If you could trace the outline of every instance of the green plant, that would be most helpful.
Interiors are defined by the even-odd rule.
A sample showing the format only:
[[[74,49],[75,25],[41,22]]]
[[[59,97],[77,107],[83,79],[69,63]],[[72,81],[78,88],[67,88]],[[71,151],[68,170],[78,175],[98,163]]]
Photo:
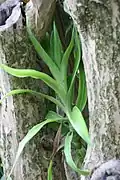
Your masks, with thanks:
[[[79,169],[74,162],[72,158],[71,152],[71,148],[73,139],[73,135],[75,132],[88,144],[90,144],[90,141],[87,128],[83,117],[81,112],[84,108],[86,103],[87,97],[85,82],[85,78],[84,71],[80,69],[81,51],[79,37],[75,28],[73,28],[72,35],[70,42],[64,53],[62,47],[62,46],[56,27],[54,22],[53,31],[50,37],[47,33],[47,39],[48,39],[47,43],[46,52],[44,49],[34,36],[27,23],[27,30],[30,39],[36,51],[41,58],[48,67],[52,75],[50,76],[42,72],[30,69],[17,69],[9,67],[3,64],[0,65],[0,67],[10,74],[14,76],[22,78],[29,77],[42,80],[52,89],[55,91],[56,97],[53,97],[42,93],[27,89],[17,89],[10,92],[3,97],[1,101],[5,98],[11,95],[25,93],[29,93],[37,96],[41,96],[49,100],[58,106],[63,111],[65,115],[64,117],[57,113],[52,111],[49,112],[45,118],[46,120],[38,124],[31,129],[20,143],[18,149],[14,163],[8,178],[9,179],[18,159],[24,148],[27,143],[40,131],[42,127],[49,123],[56,122],[60,124],[55,140],[54,148],[53,153],[51,157],[50,164],[48,170],[48,180],[52,180],[52,161],[54,156],[58,149],[60,149],[59,144],[60,139],[59,137],[61,132],[61,128],[67,121],[68,125],[67,124],[68,131],[65,135],[64,152],[66,159],[66,161],[71,168],[75,171],[83,175],[88,175],[89,171]],[[73,71],[70,78],[69,78],[68,70],[69,60],[71,53],[73,53],[74,59],[74,64]],[[78,95],[75,101],[75,93],[74,86],[76,79],[79,80],[79,86]],[[68,77],[70,82],[68,84]]]

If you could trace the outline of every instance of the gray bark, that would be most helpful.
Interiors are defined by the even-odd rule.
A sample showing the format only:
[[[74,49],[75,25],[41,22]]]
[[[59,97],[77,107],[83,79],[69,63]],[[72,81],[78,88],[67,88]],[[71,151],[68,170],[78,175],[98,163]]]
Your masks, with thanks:
[[[111,159],[120,159],[120,95],[120,33],[120,0],[99,0],[101,1],[93,0],[65,0],[64,5],[65,9],[70,15],[73,18],[74,22],[77,27],[82,43],[83,58],[86,76],[87,85],[88,93],[89,117],[89,131],[91,139],[91,146],[88,147],[85,159],[85,168],[92,170],[100,165],[105,162]],[[81,177],[82,180],[87,178]],[[93,179],[97,180],[97,177]]]
[[[29,129],[38,123],[42,121],[45,115],[48,110],[48,104],[45,99],[39,98],[41,99],[25,94],[12,97],[10,97],[3,101],[2,105],[0,107],[0,139],[1,137],[0,146],[0,156],[1,156],[4,168],[4,172],[6,177],[10,171],[14,161],[19,141],[25,136]],[[45,158],[51,157],[52,149],[52,140],[55,133],[45,127],[26,147],[23,153],[16,166],[12,175],[12,179],[17,180],[45,180],[47,175],[47,169],[50,161]],[[38,62],[39,60],[33,47],[29,41],[28,36],[20,18],[16,25],[12,27],[1,33],[0,38],[0,64],[2,63],[7,64],[11,67],[22,68],[30,68],[44,71],[43,70],[43,67],[38,66]],[[42,38],[47,29],[49,24],[48,22],[51,22],[55,7],[55,0],[44,0],[38,1],[36,0],[36,4],[34,4],[34,10],[28,11],[26,15],[30,17],[31,26],[35,29],[36,27],[36,35]],[[8,75],[4,71],[0,70],[0,87],[2,92],[2,96],[8,92],[13,89],[28,88],[43,92],[48,94],[48,89],[41,81],[28,78],[24,79],[16,78]],[[54,179],[65,179],[64,174],[64,170],[62,169],[61,156],[59,153],[56,158],[53,171]],[[37,24],[34,22],[37,16]],[[38,27],[35,25],[39,24]],[[47,134],[47,136],[44,135]]]

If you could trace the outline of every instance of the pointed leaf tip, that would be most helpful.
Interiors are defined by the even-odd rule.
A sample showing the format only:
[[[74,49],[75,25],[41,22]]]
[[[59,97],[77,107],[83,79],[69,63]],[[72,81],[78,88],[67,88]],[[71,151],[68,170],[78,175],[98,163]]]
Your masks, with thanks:
[[[69,119],[72,125],[75,130],[87,143],[88,144],[90,145],[90,140],[87,127],[84,119],[82,115],[82,114],[77,106],[74,106],[73,108],[70,116]]]

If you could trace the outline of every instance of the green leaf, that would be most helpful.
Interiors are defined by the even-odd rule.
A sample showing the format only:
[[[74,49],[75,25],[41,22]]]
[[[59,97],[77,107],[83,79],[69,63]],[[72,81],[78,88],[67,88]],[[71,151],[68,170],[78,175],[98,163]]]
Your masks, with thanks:
[[[83,111],[83,110],[85,107],[87,100],[87,90],[86,83],[85,74],[83,66],[80,68],[79,75],[79,83],[78,94],[76,102],[77,107],[81,110],[79,111]]]
[[[59,36],[58,33],[55,23],[54,21],[53,26],[53,44],[52,44],[54,48],[54,52],[53,50],[54,54],[54,61],[57,65],[59,68],[60,69],[61,60],[63,55],[63,53],[61,41]]]
[[[67,90],[67,73],[68,61],[74,45],[74,28],[72,34],[72,35],[70,43],[65,52],[63,56],[61,64],[61,69],[60,67],[61,71],[61,75],[64,83],[65,83],[66,87]]]
[[[54,61],[54,48],[53,43],[54,45],[54,35],[53,30],[52,30],[50,38],[50,56]]]
[[[76,132],[89,144],[90,144],[90,140],[86,124],[83,117],[81,112],[80,111],[77,106],[74,106],[71,113],[70,112],[70,116],[68,112],[68,116],[69,120],[73,127]]]
[[[49,55],[50,55],[49,51],[50,53],[50,36],[48,32],[46,32],[45,36],[40,42],[41,45],[44,50],[45,48],[46,53]]]
[[[67,164],[75,171],[80,174],[83,175],[87,176],[87,174],[88,176],[90,172],[85,170],[81,170],[78,168],[77,167],[72,158],[71,151],[71,146],[73,135],[74,134],[69,132],[66,137],[65,139],[64,152]]]
[[[53,111],[49,111],[47,115],[46,114],[46,119],[62,119],[64,118],[60,115]]]
[[[48,170],[48,175],[47,180],[52,180],[52,164],[53,164],[51,159]]]
[[[32,128],[29,130],[27,134],[19,144],[17,152],[14,163],[13,164],[12,168],[9,175],[8,174],[8,179],[10,177],[17,162],[26,144],[40,131],[42,127],[49,123],[56,122],[56,120],[49,120],[51,119],[44,121],[36,125]]]
[[[3,64],[1,64],[0,67],[6,71],[8,73],[14,76],[23,78],[26,77],[31,77],[33,78],[42,80],[44,82],[56,92],[61,99],[62,100],[64,101],[65,96],[65,92],[63,88],[59,85],[61,84],[57,85],[59,84],[52,78],[48,75],[44,73],[34,70],[30,69],[17,69],[9,67]]]
[[[3,100],[9,96],[19,94],[29,93],[38,97],[42,97],[47,99],[55,104],[61,108],[62,108],[63,112],[64,111],[64,107],[58,100],[53,97],[39,92],[28,89],[15,89],[17,90],[13,90],[9,92],[4,96],[2,98],[0,101],[0,105],[1,104]],[[49,119],[51,119],[50,117]]]
[[[49,68],[51,72],[51,73],[54,77],[55,79],[59,81],[61,76],[60,77],[60,72],[58,67],[57,66],[50,57],[45,51],[42,47],[38,41],[35,37],[31,30],[30,29],[28,25],[27,24],[27,29],[29,36],[30,39],[38,55],[39,55]]]
[[[77,32],[75,29],[75,36],[74,34],[75,38],[75,44],[74,55],[75,59],[74,68],[73,70],[71,83],[69,88],[67,97],[68,103],[67,103],[70,110],[72,102],[72,96],[74,83],[76,74],[77,73],[81,58],[81,53],[80,44],[80,40]]]

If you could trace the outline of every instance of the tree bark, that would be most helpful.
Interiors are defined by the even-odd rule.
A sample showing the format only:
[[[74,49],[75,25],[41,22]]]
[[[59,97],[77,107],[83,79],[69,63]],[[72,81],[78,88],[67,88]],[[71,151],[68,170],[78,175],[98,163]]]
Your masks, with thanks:
[[[65,0],[64,4],[65,10],[69,13],[72,18],[78,30],[82,44],[83,59],[86,76],[88,95],[89,117],[89,131],[91,139],[91,146],[88,146],[86,155],[85,160],[85,167],[93,171],[102,164],[112,159],[113,159],[120,159],[120,94],[120,32],[120,0],[99,0],[101,1],[93,0]],[[104,173],[100,175],[96,174],[93,179],[92,176],[87,178],[83,177],[80,179],[89,179],[91,178],[93,180],[104,179],[105,175],[105,171]],[[108,170],[111,163],[111,160],[104,168],[106,172]],[[114,160],[112,162],[114,166]]]
[[[4,169],[5,179],[10,171],[13,164],[18,146],[18,144],[23,138],[31,127],[32,127],[43,120],[48,110],[49,105],[48,102],[41,98],[39,99],[29,95],[25,94],[12,97],[10,97],[3,101],[2,105],[0,107],[0,134],[1,138],[0,149],[1,156]],[[43,180],[47,179],[47,169],[50,161],[46,159],[52,155],[52,147],[54,132],[46,128],[44,128],[26,147],[16,166],[12,175],[12,180]],[[44,71],[42,67],[38,66],[40,60],[38,58],[34,49],[29,41],[26,31],[25,27],[22,23],[22,16],[17,23],[12,27],[1,33],[0,38],[0,64],[2,63],[7,64],[11,67],[22,68],[30,68]],[[32,27],[36,27],[36,31],[36,36],[43,37],[45,33],[48,28],[49,23],[51,22],[55,7],[55,0],[36,0],[36,4],[34,4],[34,10],[28,11],[27,14],[29,17]],[[49,90],[41,81],[28,78],[22,79],[9,76],[4,71],[0,70],[0,80],[1,96],[13,89],[22,89],[20,88],[29,89],[27,88],[46,93],[49,93]],[[65,180],[64,171],[62,168],[61,155],[62,154],[58,154],[53,165],[54,166],[53,171],[54,176],[53,179]],[[34,22],[37,16],[37,24]],[[38,13],[36,17],[36,12]],[[39,24],[37,27],[35,25]]]

